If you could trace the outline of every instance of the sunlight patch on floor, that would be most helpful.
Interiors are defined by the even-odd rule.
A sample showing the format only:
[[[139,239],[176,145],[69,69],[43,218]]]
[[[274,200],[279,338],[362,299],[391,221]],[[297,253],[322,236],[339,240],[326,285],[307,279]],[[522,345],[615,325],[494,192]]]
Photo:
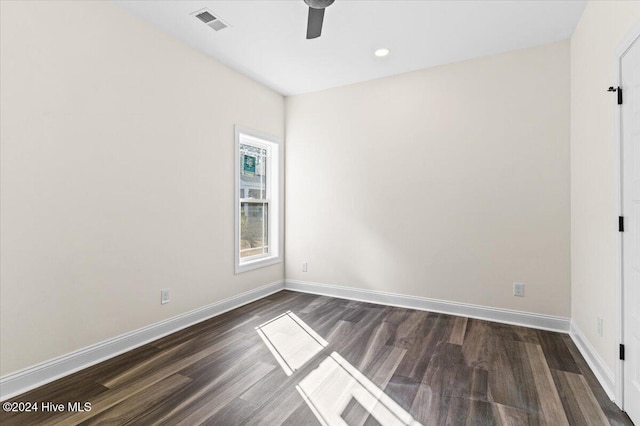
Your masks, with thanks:
[[[289,376],[295,371],[300,368],[326,347],[328,343],[305,323],[296,315],[289,311],[257,327],[256,330],[285,372]]]
[[[357,423],[362,425],[370,415],[382,426],[422,426],[413,417],[338,353],[334,351],[331,355],[321,361],[318,367],[301,380],[296,388],[321,424],[328,426],[348,426],[347,417],[354,416],[358,418]],[[290,310],[256,328],[258,333],[285,372],[289,376],[306,364],[326,347],[328,343]]]
[[[348,425],[344,418],[346,409],[352,399],[354,400],[381,425],[388,426],[420,425],[413,417],[341,356],[337,352],[333,352],[329,357],[322,361],[318,368],[305,377],[296,387],[321,423],[325,425]],[[364,424],[366,416],[361,420]]]

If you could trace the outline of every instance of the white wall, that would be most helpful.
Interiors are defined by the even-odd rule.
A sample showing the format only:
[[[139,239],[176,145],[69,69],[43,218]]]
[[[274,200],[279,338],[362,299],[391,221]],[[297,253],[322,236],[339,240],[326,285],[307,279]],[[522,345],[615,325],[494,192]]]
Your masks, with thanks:
[[[616,259],[617,230],[616,185],[614,146],[613,138],[615,95],[607,92],[606,88],[615,84],[613,55],[617,46],[635,22],[640,21],[640,2],[620,1],[590,1],[571,39],[571,248],[572,270],[572,317],[609,368],[613,371],[619,342],[615,331],[616,312],[615,288],[617,268]],[[597,316],[603,318],[604,333],[602,337],[597,334]]]
[[[1,220],[0,354],[2,375],[283,278],[282,264],[235,276],[233,254],[233,125],[237,123],[280,137],[284,135],[284,98],[186,46],[108,2],[69,1],[19,2],[2,1],[0,14]],[[159,305],[160,288],[170,287],[173,299],[169,305]]]
[[[287,98],[286,255],[286,278],[368,289],[561,316],[570,316],[569,188],[569,41],[556,43],[314,93]],[[526,298],[512,297],[513,282],[526,283]],[[301,272],[301,262],[308,261],[308,273]]]

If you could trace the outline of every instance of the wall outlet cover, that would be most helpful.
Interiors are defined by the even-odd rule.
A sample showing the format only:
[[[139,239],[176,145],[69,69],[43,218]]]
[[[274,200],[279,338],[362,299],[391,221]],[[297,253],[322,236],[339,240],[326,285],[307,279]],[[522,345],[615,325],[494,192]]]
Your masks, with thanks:
[[[162,289],[161,292],[161,304],[166,304],[170,302],[170,298],[169,289]]]
[[[524,297],[524,284],[520,283],[514,283],[513,290],[513,295],[519,297]]]

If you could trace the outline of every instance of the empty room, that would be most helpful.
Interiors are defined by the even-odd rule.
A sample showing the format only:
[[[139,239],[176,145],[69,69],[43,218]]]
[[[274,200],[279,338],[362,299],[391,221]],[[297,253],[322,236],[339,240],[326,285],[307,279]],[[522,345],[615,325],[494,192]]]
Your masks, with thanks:
[[[386,426],[471,425],[640,425],[640,1],[552,0],[182,0],[0,0],[0,425],[265,425]]]

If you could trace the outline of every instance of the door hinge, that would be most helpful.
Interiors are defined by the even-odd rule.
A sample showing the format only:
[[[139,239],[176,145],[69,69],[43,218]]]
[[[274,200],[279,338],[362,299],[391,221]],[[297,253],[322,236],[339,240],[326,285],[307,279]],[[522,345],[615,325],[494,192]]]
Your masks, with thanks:
[[[625,348],[624,344],[620,344],[619,347],[619,359],[621,360],[625,360]]]
[[[622,105],[623,103],[623,99],[622,88],[618,86],[619,87],[615,88],[612,86],[610,87],[609,87],[607,91],[612,92],[617,92],[617,103],[618,105]]]
[[[622,105],[623,103],[623,95],[622,88],[620,87],[618,87],[617,92],[618,92],[618,96],[617,103],[618,105]]]
[[[624,218],[623,216],[619,216],[619,232],[624,232]]]

